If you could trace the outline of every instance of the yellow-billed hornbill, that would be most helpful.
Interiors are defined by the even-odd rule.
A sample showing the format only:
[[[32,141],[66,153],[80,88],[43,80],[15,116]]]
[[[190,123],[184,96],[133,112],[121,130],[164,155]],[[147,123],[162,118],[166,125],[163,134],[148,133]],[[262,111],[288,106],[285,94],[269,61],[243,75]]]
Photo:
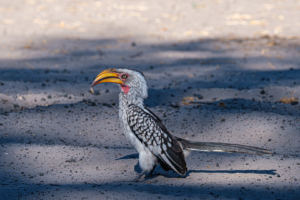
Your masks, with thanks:
[[[216,152],[242,153],[255,154],[273,154],[268,150],[255,147],[236,144],[232,144],[209,142],[193,142],[171,135],[158,117],[143,105],[144,99],[148,97],[147,86],[144,76],[140,71],[131,69],[121,68],[116,69],[107,69],[100,73],[93,82],[92,87],[98,84],[106,82],[110,82],[119,84],[121,89],[119,96],[119,118],[121,122],[121,126],[127,138],[131,144],[139,153],[139,165],[143,171],[136,177],[134,181],[138,181],[145,173],[149,172],[149,176],[158,164],[166,171],[172,170],[181,175],[184,175],[188,169],[187,168],[185,158],[189,154],[191,150],[201,151]]]

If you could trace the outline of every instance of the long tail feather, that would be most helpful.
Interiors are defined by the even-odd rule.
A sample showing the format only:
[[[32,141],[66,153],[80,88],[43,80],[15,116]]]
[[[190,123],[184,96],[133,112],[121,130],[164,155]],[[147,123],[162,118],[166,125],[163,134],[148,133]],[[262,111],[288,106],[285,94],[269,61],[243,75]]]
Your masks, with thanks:
[[[190,150],[200,151],[213,152],[219,152],[238,153],[255,154],[260,155],[269,155],[273,153],[269,151],[269,150],[261,148],[251,146],[235,144],[222,143],[212,142],[194,142],[186,140],[176,137],[176,138],[182,145],[183,149]]]

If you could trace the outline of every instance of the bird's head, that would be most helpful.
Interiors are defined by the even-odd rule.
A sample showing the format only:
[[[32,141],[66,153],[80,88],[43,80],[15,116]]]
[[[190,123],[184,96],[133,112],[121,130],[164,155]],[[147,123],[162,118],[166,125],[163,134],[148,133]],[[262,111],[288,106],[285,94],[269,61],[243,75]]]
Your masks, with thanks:
[[[103,71],[99,74],[98,75],[94,81],[91,87],[92,87],[98,84],[106,82],[110,82],[119,84],[121,88],[123,93],[127,95],[128,94],[133,94],[141,96],[143,98],[147,98],[148,94],[147,93],[147,86],[146,81],[142,72],[136,70],[124,68],[119,68],[117,69],[108,69]]]

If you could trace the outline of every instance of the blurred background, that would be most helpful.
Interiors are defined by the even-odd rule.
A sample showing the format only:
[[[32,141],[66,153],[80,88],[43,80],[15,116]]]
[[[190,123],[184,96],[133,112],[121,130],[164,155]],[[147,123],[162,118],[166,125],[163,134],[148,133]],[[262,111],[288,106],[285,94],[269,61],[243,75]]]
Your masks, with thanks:
[[[0,0],[0,199],[134,199],[252,199],[299,199],[300,106],[298,102],[300,95],[300,0],[163,0],[141,1],[135,0]],[[117,109],[119,88],[113,84],[104,84],[94,87],[94,93],[89,90],[95,77],[104,69],[120,67],[136,68],[145,74],[149,90],[149,98],[145,102],[162,120],[172,134],[191,140],[235,143],[266,148],[277,154],[269,157],[246,155],[210,153],[194,153],[187,160],[189,172],[184,179],[171,172],[165,172],[158,167],[153,178],[136,184],[129,182],[139,171],[136,152],[129,144],[120,130]]]
[[[261,91],[263,87],[277,86],[261,100],[276,101],[284,97],[299,97],[299,90],[295,92],[294,87],[299,87],[299,57],[300,1],[263,0],[243,1],[234,0],[226,1],[221,0],[187,1],[142,1],[126,0],[122,1],[66,0],[48,0],[44,1],[34,0],[14,0],[8,1],[2,0],[0,4],[0,87],[1,113],[6,112],[60,103],[71,103],[78,102],[87,97],[93,100],[92,94],[88,93],[88,89],[94,78],[100,71],[107,68],[128,67],[142,70],[148,79],[148,87],[154,89],[175,89],[180,98],[172,99],[165,102],[180,101],[183,96],[190,96],[183,90],[199,88],[225,88],[256,90]],[[109,90],[103,89],[100,93],[107,94]],[[205,96],[209,101],[216,96]],[[285,87],[282,92],[278,87]]]

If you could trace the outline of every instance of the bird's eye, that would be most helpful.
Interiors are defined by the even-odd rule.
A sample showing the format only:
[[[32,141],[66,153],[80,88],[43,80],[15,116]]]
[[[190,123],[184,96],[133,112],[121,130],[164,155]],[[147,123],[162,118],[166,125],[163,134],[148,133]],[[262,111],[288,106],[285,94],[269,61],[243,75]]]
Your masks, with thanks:
[[[124,79],[128,78],[128,75],[124,74],[120,77],[122,77],[122,79]]]

